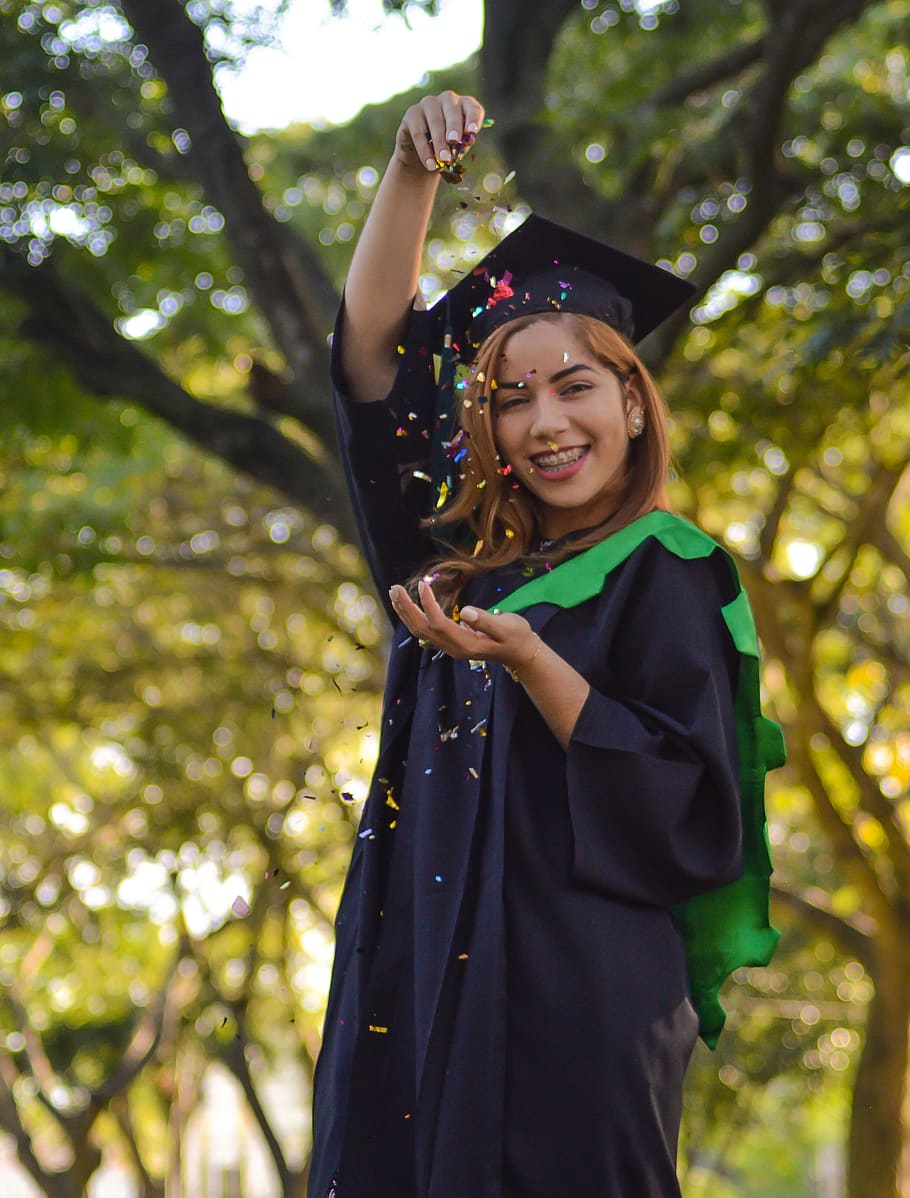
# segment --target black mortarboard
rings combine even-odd
[[[696,288],[668,271],[533,213],[434,305],[430,313],[435,321],[437,348],[442,354],[432,451],[433,490],[436,508],[443,506],[453,487],[449,445],[455,432],[454,375],[456,361],[470,363],[479,344],[498,326],[522,315],[558,311],[590,315],[610,325],[636,344],[679,308],[693,300]]]
[[[477,346],[497,327],[518,316],[542,312],[563,311],[590,315],[610,325],[637,343],[695,295],[695,287],[667,271],[592,238],[536,215],[530,215],[520,227],[506,237],[433,307],[441,333],[451,330],[460,361],[471,361]]]

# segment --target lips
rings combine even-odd
[[[541,470],[561,470],[571,465],[582,458],[589,451],[590,445],[572,447],[531,456],[530,460]]]

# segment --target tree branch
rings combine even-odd
[[[335,525],[347,539],[357,544],[356,529],[334,459],[317,459],[282,433],[269,421],[197,400],[160,369],[156,363],[133,344],[118,335],[107,318],[88,297],[73,289],[49,262],[37,268],[29,267],[19,253],[7,246],[0,246],[0,285],[6,286],[25,302],[31,313],[24,327],[25,336],[46,344],[73,372],[78,381],[91,395],[139,401],[152,415],[162,418],[196,445],[300,503],[314,515]],[[335,446],[335,437],[329,412],[309,407],[310,425],[326,446]]]
[[[835,554],[846,555],[846,563],[839,578],[826,598],[813,606],[813,618],[816,631],[828,624],[835,615],[852,570],[857,552],[863,544],[872,543],[884,527],[882,516],[886,510],[892,493],[903,475],[905,466],[892,467],[879,463],[873,472],[868,489],[858,502],[858,511],[854,519],[845,524],[844,536],[829,556],[829,562]]]
[[[846,955],[853,957],[863,963],[867,968],[871,968],[874,956],[874,946],[873,941],[877,928],[875,921],[859,912],[849,917],[837,916],[831,908],[829,896],[820,888],[812,887],[801,892],[781,881],[776,880],[772,885],[772,901],[791,914],[812,934],[826,936]]]
[[[316,369],[327,376],[326,332],[331,328],[338,303],[337,291],[312,250],[297,241],[265,211],[258,188],[249,176],[238,136],[227,126],[206,55],[202,31],[192,21],[180,0],[122,0],[121,6],[138,39],[148,45],[151,59],[166,82],[175,107],[175,122],[187,130],[193,143],[188,155],[209,200],[226,217],[226,233],[260,311],[269,324],[300,389]]]
[[[121,1095],[112,1105],[112,1112],[125,1142],[129,1155],[138,1174],[145,1198],[164,1198],[164,1183],[152,1177],[143,1159],[139,1148],[135,1129],[129,1109],[128,1102],[125,1095]]]
[[[647,107],[661,107],[679,103],[693,94],[706,89],[738,73],[764,57],[767,47],[767,34],[733,47],[709,61],[682,72],[656,89],[647,102]]]
[[[910,895],[910,846],[898,821],[895,809],[882,793],[872,777],[863,769],[863,749],[847,743],[838,727],[813,695],[809,700],[814,720],[853,779],[859,791],[861,808],[880,822],[888,838],[890,851],[889,856],[893,866],[899,894]]]
[[[0,1123],[15,1141],[17,1156],[20,1162],[42,1191],[50,1198],[76,1198],[69,1186],[64,1174],[45,1171],[35,1153],[31,1137],[22,1122],[16,1102],[13,1096],[13,1088],[19,1076],[11,1057],[5,1052],[0,1054]]]
[[[816,58],[825,42],[847,22],[855,21],[870,0],[805,0],[787,5],[776,13],[775,24],[762,40],[765,67],[721,135],[715,132],[712,158],[724,157],[724,143],[732,161],[742,160],[742,173],[749,177],[752,187],[746,209],[731,222],[720,225],[717,241],[699,249],[697,268],[691,280],[697,286],[697,297],[703,296],[724,271],[731,268],[767,227],[780,204],[783,182],[778,167],[780,133],[791,84],[798,74]],[[658,370],[688,320],[688,312],[680,311],[643,343],[649,365]],[[675,199],[682,184],[694,184],[688,164],[681,163],[663,194]],[[613,208],[628,207],[625,198]]]
[[[280,1178],[283,1193],[289,1194],[296,1176],[288,1164],[282,1148],[262,1106],[250,1073],[244,1050],[248,1044],[243,1027],[242,1014],[235,1007],[234,1014],[238,1024],[238,1034],[221,1052],[222,1059],[241,1086],[247,1102],[265,1140]]]
[[[809,791],[821,827],[831,841],[838,862],[859,889],[878,924],[889,924],[895,915],[889,901],[883,892],[880,880],[874,866],[857,843],[850,827],[833,803],[816,769],[808,748],[808,737],[814,729],[806,729],[806,737],[791,737],[788,743],[790,761],[798,769],[800,779]]]

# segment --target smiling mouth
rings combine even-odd
[[[539,470],[548,471],[557,471],[577,461],[590,450],[590,445],[585,445],[552,453],[532,455],[530,459]]]

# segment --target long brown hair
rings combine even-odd
[[[542,313],[519,317],[493,331],[481,347],[460,397],[457,425],[464,435],[465,455],[457,462],[460,470],[452,501],[441,511],[420,522],[425,529],[457,523],[475,538],[473,551],[455,548],[431,562],[405,585],[416,600],[418,579],[432,577],[434,593],[444,609],[451,614],[469,580],[498,567],[528,558],[528,565],[555,565],[655,509],[671,510],[666,492],[669,457],[666,405],[630,343],[610,326],[592,317],[573,313]],[[508,339],[522,328],[555,317],[570,322],[577,337],[598,362],[615,373],[622,383],[635,382],[636,397],[645,414],[645,432],[629,441],[618,507],[606,521],[545,553],[536,552],[541,537],[538,500],[504,464],[497,453],[492,424],[494,418],[491,400],[499,367]]]

